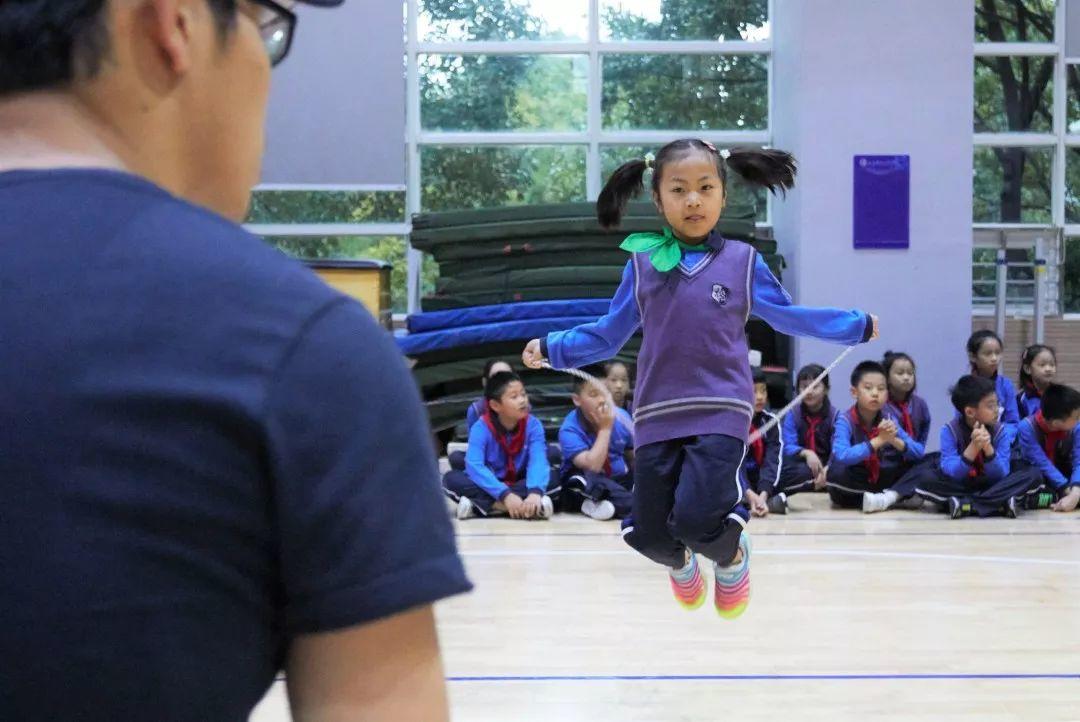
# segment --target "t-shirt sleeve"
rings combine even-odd
[[[591,446],[576,425],[571,423],[568,417],[564,422],[560,429],[558,437],[561,452],[563,459],[567,466],[574,466],[573,462],[576,457],[582,453],[589,451]]]
[[[311,318],[278,365],[267,393],[265,417],[273,506],[278,528],[278,548],[286,629],[291,634],[331,630],[372,621],[470,589],[455,543],[442,494],[427,420],[416,387],[389,335],[357,303],[342,298],[329,303]]]

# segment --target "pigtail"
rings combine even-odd
[[[620,222],[628,202],[642,193],[644,189],[643,179],[649,163],[642,159],[636,159],[619,166],[610,177],[600,193],[596,204],[597,216],[600,226],[605,229],[616,228]]]
[[[766,188],[775,195],[778,189],[782,195],[794,186],[797,169],[796,160],[790,153],[781,150],[746,147],[736,147],[728,150],[726,156],[726,163],[729,168],[751,184]]]

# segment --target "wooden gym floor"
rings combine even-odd
[[[892,511],[875,515],[831,509],[824,494],[794,497],[789,515],[753,521],[753,599],[747,613],[734,622],[720,619],[709,604],[694,612],[685,612],[672,601],[665,571],[631,551],[621,540],[617,522],[596,522],[579,515],[558,515],[549,522],[474,519],[458,524],[459,543],[476,591],[437,606],[454,719],[460,722],[573,721],[652,722],[818,720],[832,722],[879,720],[1080,721],[1080,513],[1029,512],[1018,519],[950,519],[932,512]],[[251,719],[256,722],[288,721],[283,685],[278,682]]]

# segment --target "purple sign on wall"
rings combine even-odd
[[[854,157],[853,231],[854,248],[908,248],[910,227],[910,155],[860,155]]]

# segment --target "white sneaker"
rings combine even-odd
[[[456,517],[459,520],[465,520],[470,518],[476,516],[476,510],[472,502],[466,497],[462,496],[457,504]]]
[[[553,503],[550,497],[546,495],[542,496],[540,513],[539,518],[545,520],[550,519],[554,513]]]
[[[447,495],[444,495],[448,512],[451,517],[456,517],[457,512],[458,508],[459,502]]]
[[[864,513],[873,513],[887,510],[889,507],[888,502],[884,493],[878,493],[864,492],[862,502],[862,509]]]
[[[581,509],[582,513],[595,520],[604,521],[612,519],[615,514],[615,508],[612,502],[606,499],[599,502],[588,499],[583,501]]]

